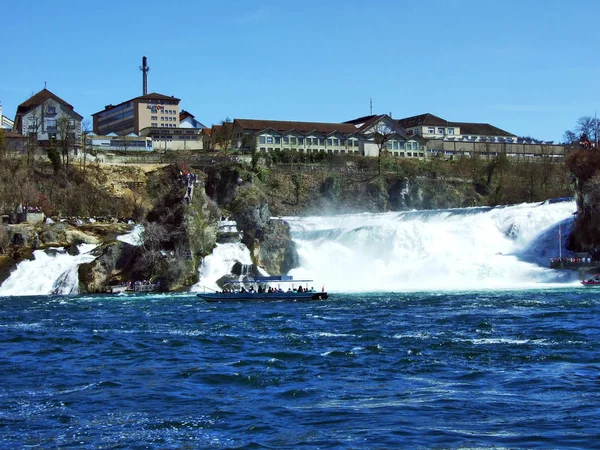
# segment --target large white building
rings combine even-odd
[[[69,121],[69,133],[73,135],[69,137],[73,143],[73,147],[78,147],[81,139],[81,126],[82,116],[75,112],[72,106],[45,88],[18,106],[13,129],[18,133],[24,135],[30,135],[35,134],[38,142],[43,144],[55,139],[61,139],[58,125],[61,119],[66,117]]]

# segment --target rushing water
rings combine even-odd
[[[600,290],[579,288],[421,293],[336,294],[328,302],[208,304],[191,295],[0,297],[0,428],[2,448],[498,448],[597,448],[600,436]]]

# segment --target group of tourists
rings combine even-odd
[[[555,257],[557,258],[551,258],[550,262],[553,263],[569,263],[576,264],[591,263],[591,257],[580,257],[570,256],[566,256],[561,258]]]
[[[222,291],[223,294],[238,293],[283,293],[287,292],[280,287],[277,288],[269,286],[263,286],[259,285],[256,289],[252,285],[246,290],[243,286],[237,290],[228,288],[224,288]],[[303,288],[302,286],[298,286],[298,288],[288,288],[287,293],[315,292],[314,287],[308,288],[309,287]]]

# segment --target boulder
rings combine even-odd
[[[120,241],[112,241],[97,248],[91,253],[98,256],[94,261],[79,266],[79,293],[104,293],[110,281],[116,278],[124,278],[133,265],[135,259],[139,252],[139,248]]]

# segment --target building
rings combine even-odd
[[[85,136],[85,141],[86,149],[91,149],[95,151],[153,151],[153,143],[151,138],[132,134],[125,136],[120,136],[115,133],[111,133],[104,136],[97,135],[94,133],[90,133]]]
[[[364,117],[343,123],[332,123],[239,119],[235,119],[232,124],[232,149],[247,151],[255,148],[261,152],[268,152],[278,150],[293,150],[304,153],[324,152],[334,154],[377,156],[380,149],[387,150],[394,156],[425,157],[424,141],[420,137],[407,136],[406,132],[392,119],[386,115]],[[219,128],[213,127],[210,134],[213,143],[218,143]]]
[[[404,128],[399,125],[397,121],[385,114],[381,115],[369,115],[345,122],[354,125],[367,139],[364,145],[364,156],[378,156],[380,150],[386,150],[391,156],[424,158],[426,155],[426,140],[420,136],[408,134]]]
[[[180,123],[180,99],[174,97],[156,93],[152,93],[127,100],[117,105],[107,105],[104,110],[93,114],[93,131],[98,135],[106,135],[113,133],[123,136],[133,133],[139,135],[144,128],[178,128]]]
[[[426,139],[448,139],[461,140],[475,142],[516,142],[518,136],[486,123],[452,122],[429,113],[427,113],[398,120],[398,123],[410,134],[421,136]]]
[[[7,117],[3,115],[3,112],[2,105],[0,105],[0,129],[11,130],[13,129],[14,124],[13,120],[12,120]]]
[[[148,127],[141,130],[140,137],[145,137],[151,139],[154,151],[167,151],[171,150],[182,151],[198,151],[204,148],[203,143],[202,128],[164,128]]]
[[[180,128],[193,128],[202,129],[206,128],[206,126],[194,118],[196,117],[187,111],[182,110],[179,117]]]
[[[557,145],[550,141],[544,141],[522,138],[492,125],[486,123],[452,122],[434,115],[427,113],[398,120],[398,122],[410,135],[419,136],[427,140],[427,152],[429,156],[441,156],[445,158],[453,158],[463,156],[476,156],[490,158],[503,154],[511,158],[565,158],[565,149],[563,145]]]
[[[50,141],[56,139],[65,139],[65,136],[61,136],[60,124],[63,117],[68,119],[68,127],[64,129],[68,131],[73,147],[79,147],[81,139],[81,122],[83,117],[74,111],[73,106],[69,104],[45,88],[18,106],[14,122],[13,130],[20,134],[30,136],[35,135],[39,144],[45,145]]]

